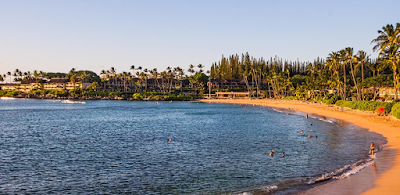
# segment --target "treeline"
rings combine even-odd
[[[379,36],[370,43],[374,44],[374,51],[379,51],[379,56],[375,59],[371,59],[369,54],[363,50],[357,51],[350,47],[329,53],[326,59],[318,58],[311,62],[289,61],[276,57],[268,59],[251,57],[248,53],[239,55],[235,54],[228,57],[222,56],[221,60],[212,64],[210,74],[210,79],[223,79],[228,80],[237,79],[246,81],[247,89],[251,92],[256,89],[258,95],[262,82],[268,85],[267,89],[272,89],[274,97],[279,97],[286,96],[289,88],[299,98],[305,98],[309,92],[312,98],[319,96],[325,96],[327,89],[334,91],[334,93],[344,99],[352,97],[358,100],[362,100],[366,99],[366,87],[372,87],[372,93],[367,95],[370,98],[377,98],[377,88],[382,87],[393,87],[396,91],[394,99],[398,99],[397,94],[400,78],[397,73],[399,68],[400,56],[400,25],[398,22],[395,27],[389,24],[378,31]]]
[[[227,57],[223,56],[220,60],[212,64],[210,70],[206,72],[209,77],[203,73],[203,65],[189,65],[187,71],[179,67],[169,67],[165,70],[149,69],[133,65],[129,67],[132,72],[117,73],[116,69],[112,67],[108,70],[101,70],[102,79],[95,73],[91,71],[77,71],[73,69],[68,73],[45,73],[41,71],[23,72],[17,69],[13,72],[8,72],[0,76],[0,80],[4,80],[11,83],[12,77],[16,82],[31,78],[52,78],[56,77],[68,78],[73,82],[86,81],[95,82],[94,90],[106,90],[107,86],[113,91],[129,92],[133,90],[146,94],[147,92],[182,93],[185,89],[197,91],[201,96],[204,92],[209,78],[211,79],[211,90],[227,90],[231,86],[223,83],[246,83],[237,86],[239,90],[247,90],[255,97],[284,97],[293,94],[297,99],[318,98],[325,97],[332,93],[344,100],[351,98],[357,100],[376,99],[378,95],[378,88],[385,87],[391,87],[396,90],[394,100],[398,99],[397,95],[400,87],[400,78],[398,72],[400,60],[400,26],[398,22],[395,26],[388,24],[378,31],[378,37],[372,40],[373,50],[380,53],[376,59],[371,59],[368,53],[361,50],[357,51],[350,47],[329,53],[326,58],[317,58],[312,61],[293,61],[285,60],[276,56],[267,59],[250,56],[248,53],[231,55]],[[190,80],[190,86],[183,86],[184,80]],[[148,79],[152,79],[151,89],[148,89]],[[122,82],[123,85],[117,84]]]
[[[82,81],[89,82],[100,82],[101,80],[99,76],[95,73],[93,71],[85,70],[76,71],[73,67],[69,73],[51,72],[47,72],[34,70],[33,72],[29,71],[21,71],[21,70],[17,68],[12,72],[10,71],[4,74],[0,74],[0,81],[5,81],[6,83],[19,82],[25,81],[33,79],[37,79],[40,80],[44,78],[46,79],[59,78],[78,79]]]

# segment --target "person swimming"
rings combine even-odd
[[[168,141],[166,142],[172,142],[172,139],[170,138],[166,140]]]
[[[271,156],[274,156],[274,151],[273,149],[269,155]]]
[[[313,130],[309,130],[309,132],[313,132]]]
[[[283,157],[285,157],[285,153],[283,151],[282,156]]]
[[[304,133],[303,129],[302,131],[301,129],[300,133]]]
[[[313,126],[313,125],[312,121],[310,125]]]
[[[311,138],[313,136],[309,135],[308,134],[308,138]]]

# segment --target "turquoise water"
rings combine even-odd
[[[0,157],[2,161],[0,165],[0,193],[83,194],[193,194],[290,193],[308,188],[323,174],[334,173],[339,176],[357,165],[364,164],[368,159],[367,152],[371,141],[380,144],[386,142],[381,136],[350,125],[343,125],[335,121],[324,121],[317,118],[306,119],[298,115],[279,112],[261,107],[183,102],[161,102],[157,105],[153,102],[107,101],[89,101],[81,102],[45,100],[3,99],[0,103],[0,141]],[[275,150],[276,154],[273,158],[268,155],[271,150]],[[309,133],[314,138],[307,138]],[[287,155],[282,157],[282,151]],[[305,133],[299,134],[302,129]]]

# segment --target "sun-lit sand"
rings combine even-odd
[[[371,194],[375,195],[380,194],[400,194],[400,158],[399,154],[400,148],[400,121],[388,116],[384,117],[380,117],[373,113],[354,110],[345,108],[342,110],[334,106],[329,106],[317,103],[313,103],[297,101],[273,100],[262,99],[264,100],[230,99],[213,99],[211,100],[201,100],[201,102],[212,103],[247,104],[251,104],[285,109],[289,108],[298,111],[310,114],[315,114],[327,117],[343,120],[370,131],[378,133],[382,135],[388,139],[388,147],[383,149],[391,152],[382,153],[382,158],[378,152],[376,166],[372,166],[374,170],[379,170],[385,168],[379,166],[386,166],[388,170],[374,176],[372,169],[366,168],[359,173],[346,179],[340,180],[323,185],[317,186],[305,193],[308,194]],[[383,161],[392,161],[390,162],[381,162]],[[370,178],[378,178],[375,180]]]

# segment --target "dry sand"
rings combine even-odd
[[[325,185],[319,185],[304,193],[307,194],[371,194],[375,195],[380,194],[400,194],[400,121],[391,117],[380,117],[373,113],[354,110],[345,108],[341,111],[336,106],[329,106],[317,103],[313,103],[297,101],[275,100],[269,100],[265,99],[259,100],[235,99],[213,99],[211,100],[201,100],[201,102],[212,103],[247,104],[251,104],[286,109],[290,108],[304,113],[315,114],[328,117],[346,121],[362,128],[369,129],[369,131],[375,132],[380,134],[387,138],[388,142],[388,146],[382,152],[378,153],[375,166],[371,166],[364,169],[357,174],[347,178],[328,183]]]

